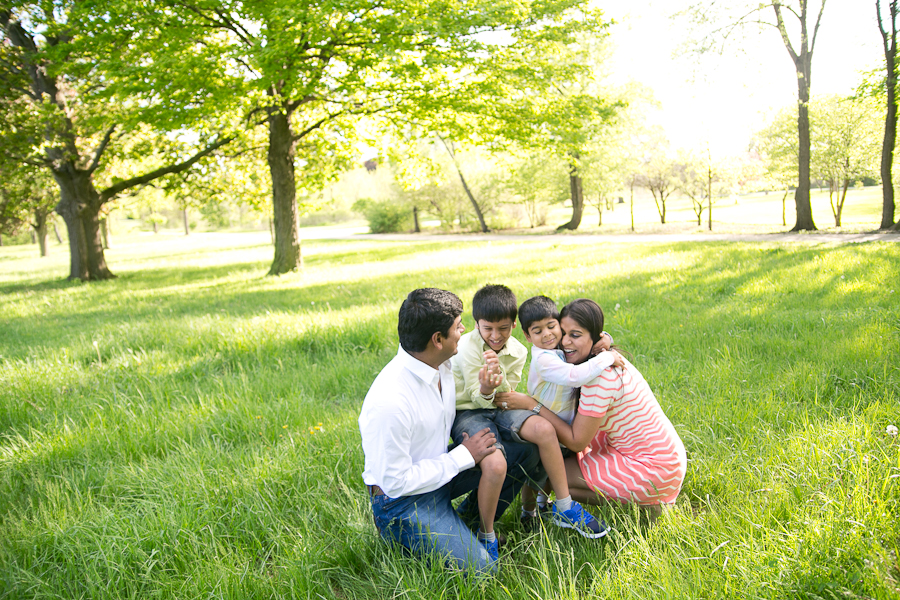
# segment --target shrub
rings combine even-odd
[[[353,210],[361,213],[366,217],[371,233],[388,233],[406,231],[411,229],[412,215],[408,207],[387,201],[375,201],[368,199],[360,199],[354,203]]]

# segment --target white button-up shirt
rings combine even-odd
[[[363,478],[366,485],[377,485],[390,497],[395,498],[429,492],[441,487],[461,471],[473,467],[475,463],[472,456],[462,444],[450,452],[447,451],[451,428],[455,417],[455,386],[449,359],[436,370],[405,352],[401,347],[397,354],[375,379],[364,401],[359,419],[365,462]],[[438,391],[438,380],[442,391]]]

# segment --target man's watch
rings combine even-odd
[[[541,408],[542,410],[542,406],[539,402],[538,404],[530,410],[536,415],[540,414]]]

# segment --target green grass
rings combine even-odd
[[[266,278],[271,249],[257,234],[118,240],[106,256],[119,279],[92,284],[65,283],[66,257],[61,251],[43,260],[28,246],[0,248],[0,598],[793,598],[896,598],[900,592],[900,440],[885,433],[888,425],[900,426],[900,244],[886,243],[835,246],[719,243],[558,245],[550,238],[524,243],[304,242],[305,271],[293,276]],[[360,475],[363,463],[356,418],[370,381],[396,351],[396,311],[410,288],[435,285],[456,291],[468,306],[475,291],[487,282],[505,282],[523,299],[542,292],[562,303],[580,296],[595,298],[607,312],[607,328],[634,358],[685,442],[689,458],[687,479],[676,508],[649,529],[625,507],[594,509],[618,530],[610,539],[596,543],[557,529],[534,535],[521,531],[513,509],[499,525],[511,537],[496,580],[468,579],[387,549],[375,533]]]

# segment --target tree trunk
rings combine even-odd
[[[634,191],[635,179],[633,175],[631,179],[630,192],[630,209],[631,231],[633,232],[635,231],[634,222]]]
[[[37,237],[35,232],[32,228],[29,233],[30,233],[31,243],[37,245]]]
[[[666,212],[666,199],[663,191],[661,189],[659,192],[659,197],[655,189],[651,188],[651,194],[653,195],[656,206],[661,220],[661,224],[665,224]]]
[[[418,216],[418,207],[414,205],[413,209],[414,225],[414,230],[417,234],[421,232]]]
[[[797,189],[795,190],[796,222],[791,231],[816,230],[812,215],[810,195],[810,162],[811,152],[810,129],[808,109],[809,103],[809,89],[805,78],[798,76],[800,99],[798,103],[799,171],[799,177]]]
[[[473,207],[475,212],[482,232],[487,234],[490,230],[487,225],[484,217],[479,205],[466,182],[458,164],[457,165],[454,159],[454,163],[460,180],[465,192]]]
[[[782,216],[783,226],[786,226],[786,199],[789,192],[789,187],[783,195],[782,200]]]
[[[798,184],[795,194],[795,200],[797,221],[791,231],[816,230],[812,214],[810,198],[810,163],[811,147],[810,140],[809,105],[811,62],[810,44],[807,25],[807,0],[801,0],[799,20],[801,29],[800,50],[796,53],[790,42],[781,15],[781,5],[777,2],[773,4],[782,38],[795,66],[798,86],[798,154],[799,176]],[[821,17],[821,10],[813,31],[817,32]],[[815,32],[813,38],[813,45],[815,40]]]
[[[711,159],[710,155],[710,161],[708,171],[708,230],[712,232],[712,209],[713,199],[711,189],[712,182]]]
[[[275,242],[275,255],[268,275],[279,275],[299,270],[302,266],[302,261],[298,222],[298,209],[296,201],[296,188],[294,162],[294,143],[290,126],[290,114],[274,110],[268,117],[269,131],[269,142],[267,159],[271,174],[273,197],[273,223]]]
[[[584,205],[583,188],[583,183],[581,178],[577,161],[580,156],[574,155],[574,160],[570,162],[570,173],[569,177],[570,185],[570,193],[573,212],[571,220],[567,223],[558,227],[558,231],[563,229],[576,230],[580,225],[582,218]]]
[[[894,224],[895,206],[894,191],[892,181],[892,164],[896,137],[897,119],[897,107],[894,89],[896,82],[888,85],[888,105],[885,123],[885,130],[881,161],[881,173],[883,192],[883,208],[880,229],[888,229]]]
[[[894,225],[895,203],[892,173],[893,155],[896,143],[896,135],[898,116],[898,110],[896,92],[897,83],[896,44],[897,30],[896,26],[897,8],[897,0],[890,0],[889,9],[891,20],[891,28],[889,32],[884,28],[881,15],[880,1],[876,1],[876,9],[883,42],[887,73],[886,77],[887,107],[880,168],[883,192],[883,205],[880,229],[884,230],[889,229]]]
[[[109,244],[109,239],[108,216],[101,219],[101,234],[102,246],[104,250],[111,248]]]
[[[189,236],[190,233],[188,215],[186,206],[182,210],[183,221],[185,236]]]
[[[455,167],[464,190],[472,205],[477,217],[482,232],[487,233],[490,231],[487,225],[480,207],[465,180],[459,164],[455,157],[455,152],[442,136],[438,135],[439,138],[450,156]],[[462,224],[462,214],[460,217],[460,224]]]
[[[84,281],[110,279],[116,277],[109,270],[106,264],[101,238],[99,217],[100,203],[99,195],[93,185],[90,173],[76,169],[69,162],[60,169],[53,169],[53,175],[60,188],[60,201],[56,209],[65,221],[69,238],[70,254],[70,280],[78,279]]]
[[[836,227],[841,227],[842,212],[846,199],[847,193],[849,186],[849,178],[845,178],[841,191],[840,192],[837,211],[836,216]]]
[[[0,233],[0,247],[4,246],[3,245],[2,233]]]
[[[44,257],[48,256],[47,237],[48,230],[47,223],[48,213],[44,210],[34,210],[35,221],[33,226],[40,249],[40,255]]]
[[[58,229],[57,224],[54,219],[53,226],[53,230],[58,243],[62,245],[63,241],[60,234]]]

